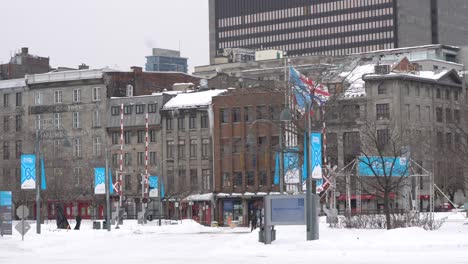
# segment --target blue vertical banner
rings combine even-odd
[[[114,190],[112,176],[112,172],[111,168],[108,168],[109,182],[109,194],[112,194],[110,195],[114,194]]]
[[[322,179],[323,174],[322,171],[322,143],[321,134],[319,133],[311,133],[311,138],[312,160],[312,178],[315,179]]]
[[[44,158],[42,155],[41,160],[41,190],[45,190],[47,189],[46,178],[44,162]]]
[[[104,194],[106,193],[105,184],[105,168],[101,168],[95,168],[94,171],[94,193],[97,194]]]
[[[13,213],[12,204],[12,192],[10,191],[0,191],[0,229],[3,235],[12,235],[12,217]]]
[[[162,180],[161,182],[161,198],[164,198],[165,196],[164,182]]]
[[[159,177],[157,176],[150,176],[148,177],[149,183],[149,197],[159,197]]]
[[[307,137],[307,133],[304,133],[304,138],[303,143],[304,141],[303,148],[303,160],[302,177],[302,182],[304,183],[306,180],[308,176],[307,173],[307,162],[308,158],[307,147],[308,138]]]
[[[24,154],[22,155],[21,156],[21,189],[35,189],[36,187],[36,156],[33,154]]]
[[[274,185],[279,185],[280,181],[280,174],[279,176],[280,168],[280,159],[279,155],[281,155],[277,152],[276,151],[275,160],[275,166],[274,181]]]

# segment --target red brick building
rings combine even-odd
[[[263,196],[271,192],[279,192],[279,187],[273,184],[273,180],[275,164],[275,153],[279,145],[279,129],[278,125],[280,113],[283,107],[284,93],[280,92],[275,92],[270,89],[252,89],[231,89],[226,93],[219,96],[213,97],[213,137],[214,191],[217,195],[217,220],[222,224],[227,224],[231,221],[237,221],[242,225],[248,225],[248,220],[251,211],[257,211],[263,207]],[[249,133],[256,143],[249,144],[248,138]]]

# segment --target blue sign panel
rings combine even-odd
[[[283,155],[284,161],[283,159],[284,166],[283,168],[284,172],[283,176],[299,171],[299,163],[298,148],[289,148],[284,151]],[[279,185],[280,181],[279,174],[280,170],[280,166],[279,157],[280,153],[276,151],[276,161],[275,166],[274,183],[275,185]],[[297,179],[297,183],[300,183],[299,179]]]
[[[46,182],[46,178],[44,162],[44,158],[42,156],[41,159],[41,190],[46,190],[47,188]]]
[[[321,134],[319,133],[311,133],[311,139],[312,159],[312,169],[311,167],[312,173],[312,178],[315,179],[322,179],[322,145]]]
[[[12,235],[12,192],[10,191],[0,191],[0,229],[2,233],[2,235]]]
[[[105,182],[105,168],[95,168],[94,171],[95,184],[94,185],[94,193],[97,194],[104,194],[106,193]]]
[[[361,156],[359,159],[359,163],[358,174],[361,176],[397,176],[395,177],[404,176],[408,176],[409,172],[407,159],[402,157],[375,157],[377,156],[368,157]]]
[[[24,154],[22,155],[21,156],[21,189],[35,189],[36,183],[36,156],[33,154]]]
[[[304,224],[305,218],[305,197],[293,197],[295,198],[273,199],[271,201],[271,222],[274,223],[301,224]]]
[[[158,197],[159,195],[159,177],[157,176],[150,176],[148,177],[149,185],[149,197]]]

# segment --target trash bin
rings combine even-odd
[[[260,227],[259,234],[259,236],[258,241],[262,243],[266,242],[265,241],[265,232],[264,227]]]
[[[102,229],[106,229],[105,230],[108,228],[108,222],[107,221],[103,221]]]
[[[93,229],[101,229],[101,223],[97,221],[94,221],[93,224]]]
[[[271,233],[271,241],[275,241],[276,239],[276,229],[275,231],[274,226],[272,226]]]

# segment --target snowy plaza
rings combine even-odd
[[[43,225],[41,235],[35,234],[35,224],[31,222],[31,229],[22,241],[18,232],[14,231],[14,235],[0,238],[0,263],[66,263],[70,264],[81,263],[234,263],[409,263],[468,263],[468,221],[463,213],[451,213],[437,213],[436,218],[446,220],[440,229],[433,231],[427,231],[421,228],[412,228],[385,230],[331,229],[325,222],[325,218],[321,218],[320,231],[320,239],[316,241],[306,241],[305,226],[277,226],[276,241],[269,245],[258,242],[258,229],[252,232],[248,228],[204,227],[193,221],[185,220],[176,224],[158,226],[157,220],[142,226],[131,220],[126,220],[119,230],[93,230],[91,221],[83,221],[81,230],[57,230],[53,220]]]

